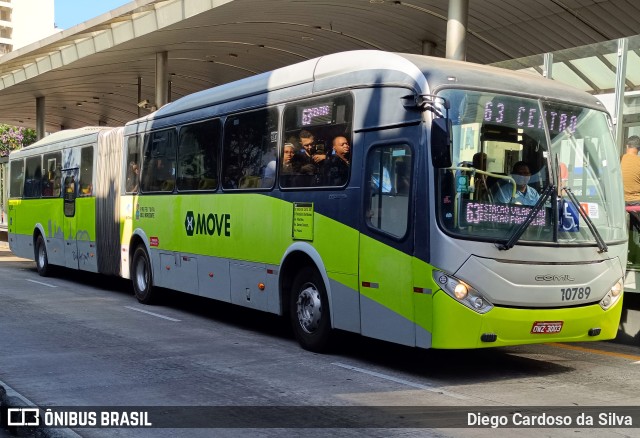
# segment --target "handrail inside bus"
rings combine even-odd
[[[467,171],[471,173],[471,176],[475,176],[475,174],[479,174],[489,176],[494,178],[507,180],[513,187],[512,191],[511,198],[514,198],[516,194],[516,184],[514,178],[509,175],[504,175],[490,172],[481,170],[473,167],[457,166],[452,166],[446,169],[457,171]]]

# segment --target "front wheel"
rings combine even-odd
[[[51,268],[48,261],[48,257],[44,238],[39,234],[36,240],[35,253],[35,258],[37,271],[39,275],[44,277],[48,276],[51,272]]]
[[[290,301],[290,317],[294,333],[301,346],[305,349],[316,352],[325,351],[328,347],[331,335],[331,327],[328,300],[323,280],[315,268],[305,267],[294,278]]]
[[[152,283],[152,271],[149,257],[145,248],[141,245],[136,248],[133,256],[132,267],[132,278],[134,293],[139,302],[143,304],[151,304],[155,299],[155,295]]]

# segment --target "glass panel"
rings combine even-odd
[[[11,162],[10,171],[10,191],[9,196],[12,198],[21,198],[23,193],[24,181],[24,162],[21,158],[20,160],[14,161]]]
[[[274,108],[228,117],[224,126],[223,189],[243,189],[266,188],[273,186],[274,178],[269,173],[275,166],[277,142],[278,138],[278,111]]]
[[[574,206],[570,207],[566,193],[546,188],[553,182],[552,175],[562,175],[562,187],[567,187],[574,193],[606,240],[621,239],[624,235],[622,214],[624,210],[621,193],[615,183],[620,176],[619,163],[613,145],[606,113],[567,105],[547,104],[543,107],[535,100],[512,96],[457,90],[447,90],[441,94],[450,101],[454,140],[452,154],[454,164],[450,169],[439,169],[437,206],[441,223],[450,233],[497,241],[506,241],[532,211],[543,192],[549,195],[520,240],[551,242],[560,241],[574,244],[582,242],[591,244],[596,241]],[[548,128],[552,144],[548,146],[545,128]]]
[[[564,63],[553,63],[552,73],[553,79],[580,89],[587,92],[593,91],[592,87],[579,76],[576,71],[571,68],[571,66]]]
[[[164,131],[157,131],[150,134],[145,145],[143,160],[141,187],[143,192],[172,192],[174,188],[175,184],[176,146],[176,135],[174,130],[166,130]]]
[[[26,198],[36,198],[41,196],[42,170],[41,162],[43,158],[39,155],[35,157],[30,157],[26,159],[26,169],[25,176],[24,197]]]
[[[375,147],[370,151],[367,160],[367,172],[365,180],[369,182],[368,187],[366,218],[368,226],[387,233],[400,238],[405,235],[408,225],[410,203],[409,199],[412,164],[412,154],[410,148],[406,145],[398,145],[390,146]]]
[[[139,189],[140,179],[140,153],[142,140],[142,136],[132,136],[127,139],[127,170],[125,184],[125,193],[137,193]]]
[[[640,36],[628,37],[628,51],[626,75],[626,89],[623,104],[623,138],[619,139],[618,143],[621,153],[625,153],[625,140],[632,135],[640,135]]]
[[[78,196],[83,197],[91,196],[93,193],[93,147],[86,147],[81,149],[81,153],[80,176],[79,174],[80,182]]]
[[[609,129],[607,119],[604,113],[555,103],[545,103],[544,108],[548,113],[565,114],[570,115],[565,129],[553,129],[550,125],[551,147],[552,155],[559,169],[560,187],[569,189],[576,197],[597,229],[605,240],[624,239],[624,233],[620,226],[624,223],[624,200],[617,183],[620,177],[619,159]],[[566,191],[562,191],[560,216],[563,220],[559,227],[559,239],[568,243],[579,241],[589,241],[593,238],[584,221],[574,212],[568,211]],[[575,228],[570,225],[577,221]]]
[[[287,143],[293,146],[294,153],[289,162],[285,162],[282,169],[280,183],[281,187],[308,187],[329,186],[338,187],[345,186],[349,178],[351,158],[351,128],[353,115],[353,103],[350,95],[340,95],[289,105],[285,108],[284,119],[285,138]]]
[[[640,56],[636,50],[629,50],[627,60],[627,79],[637,88],[640,84]]]
[[[58,153],[44,154],[43,162],[45,169],[45,174],[43,175],[42,194],[43,197],[59,197],[61,193],[61,180],[62,176],[61,171],[61,152],[56,152]]]
[[[215,190],[217,186],[217,160],[220,141],[220,121],[208,121],[206,122],[185,126],[181,128],[178,150],[178,168],[177,181],[178,189],[183,191],[190,190]]]

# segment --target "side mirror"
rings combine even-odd
[[[452,126],[449,118],[434,118],[431,127],[431,143],[432,165],[436,168],[446,168],[452,166],[451,151],[451,138]]]

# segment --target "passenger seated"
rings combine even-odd
[[[140,173],[138,164],[132,160],[129,164],[127,173],[126,186],[126,191],[130,193],[134,193],[138,191],[139,185],[139,177]]]
[[[80,190],[81,196],[90,196],[92,193],[92,185],[90,184],[86,184],[82,186]]]
[[[345,185],[349,177],[350,163],[350,146],[346,137],[342,136],[336,136],[332,143],[333,153],[326,161],[323,165],[324,180],[324,184],[328,186],[340,186]]]
[[[199,181],[198,188],[200,190],[211,190],[216,188],[217,186],[217,180],[214,178],[203,178]]]

